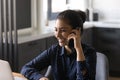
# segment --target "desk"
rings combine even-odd
[[[12,73],[14,77],[15,78],[17,78],[15,80],[27,80],[27,78],[25,78],[22,74],[14,72],[12,72]],[[18,79],[18,78],[19,78],[20,79]]]

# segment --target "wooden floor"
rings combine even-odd
[[[120,80],[120,77],[109,77],[109,80]]]

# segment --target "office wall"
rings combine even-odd
[[[113,20],[111,21],[116,20],[114,21],[119,20],[120,22],[120,14],[119,16],[120,12],[120,7],[119,9],[120,5],[119,2],[120,4],[120,0],[93,0],[93,5],[94,11],[98,11],[99,13],[100,18],[98,19],[102,20],[109,21]]]
[[[16,0],[16,21],[17,29],[30,28],[31,26],[31,0]]]

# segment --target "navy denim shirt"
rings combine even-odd
[[[73,51],[69,56],[68,54],[67,56],[66,51],[64,47],[61,47],[57,44],[50,47],[50,48],[44,51],[31,61],[24,65],[21,71],[21,72],[24,76],[30,80],[38,80],[45,75],[40,74],[40,71],[46,67],[50,65],[51,65],[52,69],[52,74],[54,78],[54,80],[95,80],[96,66],[96,51],[92,48],[84,44],[82,44],[83,51],[86,59],[85,61],[76,61],[76,52],[74,49]],[[85,73],[83,75],[83,71],[84,69]]]

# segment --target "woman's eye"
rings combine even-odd
[[[55,31],[57,31],[56,27],[54,30]]]
[[[65,29],[61,29],[62,32],[66,32],[66,30]]]

